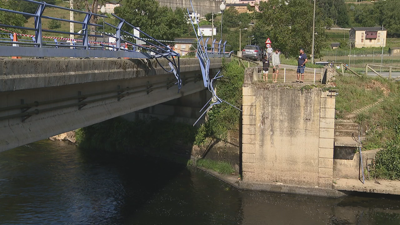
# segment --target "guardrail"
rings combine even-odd
[[[39,58],[50,57],[71,57],[86,58],[90,57],[113,58],[135,58],[156,59],[161,68],[175,75],[179,90],[183,82],[180,78],[180,55],[176,52],[168,45],[154,38],[128,22],[114,14],[110,14],[119,22],[115,25],[103,21],[103,25],[90,22],[93,17],[106,18],[109,16],[62,7],[59,6],[31,0],[22,0],[38,6],[35,14],[30,13],[1,8],[0,11],[7,13],[15,14],[32,17],[34,18],[34,28],[17,26],[10,24],[0,24],[0,28],[3,38],[0,41],[0,56],[29,57],[35,57]],[[42,19],[71,23],[82,25],[81,32],[71,32],[43,29],[42,23]],[[45,16],[44,13],[47,8],[54,8],[81,14],[84,14],[84,21],[79,21],[71,20],[60,18]],[[225,50],[226,42],[219,41],[218,46],[218,52],[214,52],[214,48],[216,40],[213,40],[210,57],[215,58],[230,57],[230,54],[225,54]],[[43,33],[73,35],[81,37],[76,39],[47,36]],[[7,29],[15,29],[27,31],[34,31],[34,35],[16,33]],[[169,61],[170,69],[164,68],[158,59],[163,58]],[[104,33],[104,26],[111,28],[116,33]],[[104,36],[113,38],[116,42],[104,42]],[[10,41],[3,37],[8,34],[12,40]],[[137,31],[140,35],[131,34],[131,31]],[[96,38],[103,38],[101,42],[96,41]],[[103,32],[99,32],[97,28],[102,28]],[[25,37],[19,40],[15,36]],[[51,39],[46,42],[45,39]]]

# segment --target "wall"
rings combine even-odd
[[[249,68],[246,72],[245,84],[243,88],[242,153],[243,181],[247,183],[279,183],[302,186],[332,188],[333,170],[335,93],[325,92],[318,88],[314,88],[310,90],[301,90],[301,86],[289,86],[258,83],[252,84],[253,71]]]

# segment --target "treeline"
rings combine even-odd
[[[387,0],[385,1],[380,1],[373,4],[352,5],[351,3],[349,6],[349,11],[353,16],[354,20],[353,25],[356,26],[372,27],[375,26],[384,26],[388,31],[388,35],[391,37],[400,37],[400,14],[398,11],[400,7],[400,0]]]

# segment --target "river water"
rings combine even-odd
[[[93,152],[85,152],[70,144],[45,140],[0,153],[0,224],[156,224],[191,224],[195,225],[224,224],[230,225],[239,224],[253,225],[262,224],[367,224],[400,225],[400,199],[392,196],[352,196],[336,199],[309,196],[238,190],[199,170],[153,158],[141,156],[129,157]]]

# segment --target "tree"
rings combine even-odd
[[[10,5],[12,9],[28,13],[34,14],[36,11],[38,7],[38,5],[34,3],[22,1],[20,0],[12,0]],[[45,0],[46,3],[51,4],[56,4],[56,0]],[[31,17],[29,16],[24,16],[27,19]],[[40,2],[44,2],[44,0],[37,0]]]
[[[331,19],[335,25],[339,25],[340,26],[345,27],[349,26],[349,19],[350,21],[348,14],[347,7],[344,0],[318,0],[317,2],[319,7],[322,12],[321,16],[322,16],[324,20]]]
[[[228,9],[224,11],[223,16],[223,26],[225,26],[227,28],[234,28],[239,26],[239,12],[233,7],[229,7]]]
[[[57,29],[61,27],[61,22],[56,20],[50,20],[48,23],[48,28],[52,30],[53,30]]]
[[[400,6],[400,1],[394,0],[388,0],[377,2],[373,4],[363,5],[357,6],[355,10],[355,21],[358,25],[363,26],[369,27],[378,26],[384,26],[388,31],[388,35],[392,37],[400,37],[400,15],[397,10]]]
[[[258,45],[264,45],[265,40],[269,37],[272,41],[273,48],[279,48],[287,56],[293,56],[297,55],[300,48],[304,48],[306,52],[310,53],[312,45],[313,4],[308,0],[303,0],[291,1],[286,4],[281,4],[281,1],[277,0],[271,0],[268,2],[262,2],[260,5],[260,13],[257,14],[258,21],[252,31]],[[317,7],[316,16],[316,30],[317,35],[315,35],[315,55],[318,56],[323,46],[323,42],[325,38],[325,21],[322,20],[321,10]]]
[[[3,12],[5,11],[0,11],[0,24],[5,24],[10,25],[23,27],[26,20],[22,15],[18,15],[18,14]],[[0,1],[0,6],[1,8],[10,9],[16,10],[15,5],[13,5],[13,2],[9,1]],[[13,28],[6,28],[9,30],[14,31],[20,33],[22,32],[23,33],[26,31],[24,30]]]
[[[185,10],[178,8],[174,11],[167,7],[160,7],[158,2],[155,0],[125,0],[123,6],[115,8],[115,14],[120,17],[125,19],[126,21],[152,36],[157,39],[162,39],[171,40],[182,35],[182,34],[186,32],[188,25]]]

